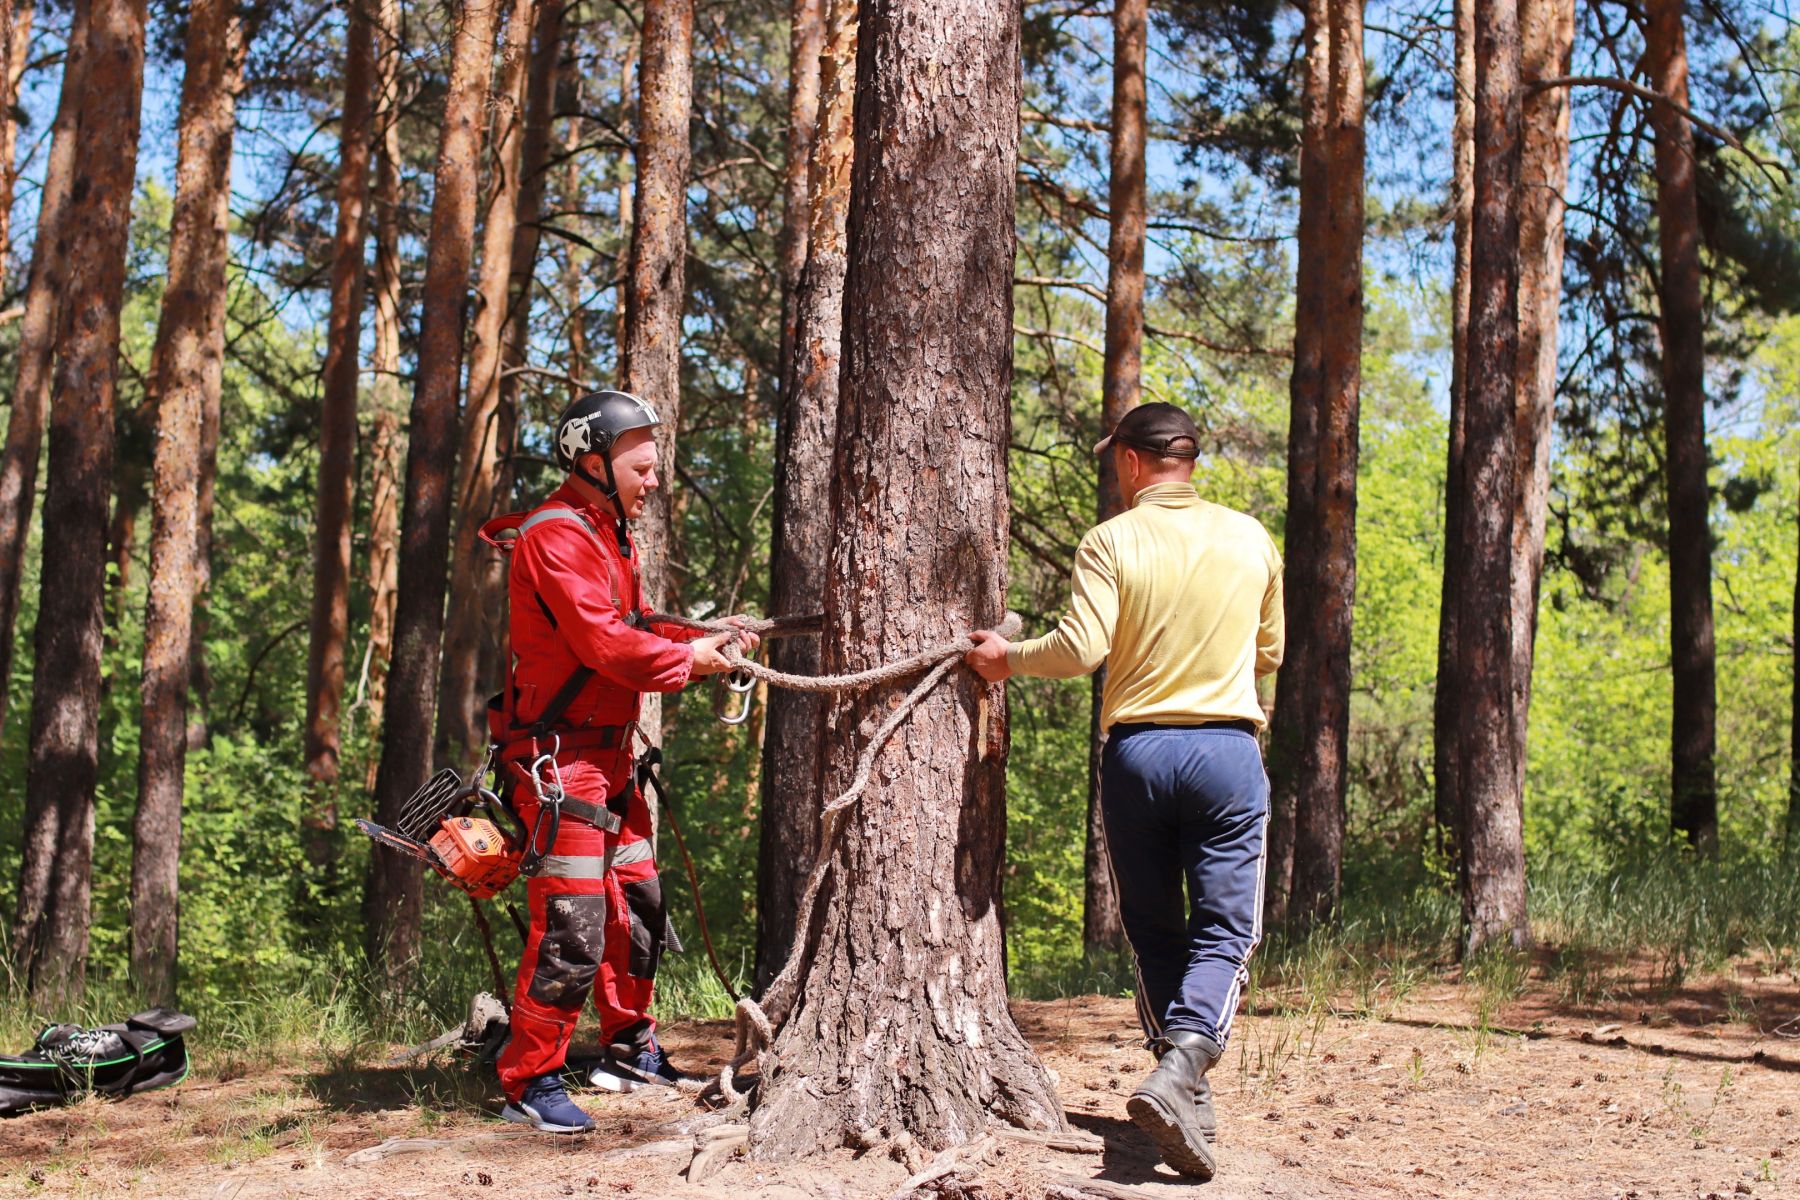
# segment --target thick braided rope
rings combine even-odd
[[[817,901],[833,860],[836,836],[850,808],[857,803],[870,782],[875,761],[895,731],[919,703],[945,678],[971,646],[967,636],[869,671],[836,676],[802,677],[773,671],[738,656],[733,660],[773,686],[790,687],[789,680],[802,681],[797,690],[842,692],[904,676],[927,666],[931,668],[884,720],[858,758],[851,784],[840,796],[824,806],[817,854],[800,902],[794,938],[787,961],[765,992],[763,1005],[746,996],[737,1002],[735,1013],[736,1043],[734,1055],[717,1077],[722,1095],[733,1105],[745,1098],[734,1086],[735,1072],[755,1058],[761,1079],[770,1079],[776,1063],[773,1047],[778,1024],[784,1023],[791,1009],[800,968]],[[1017,613],[1008,612],[997,630],[1003,637],[1014,637],[1023,625]]]

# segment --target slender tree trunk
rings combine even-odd
[[[856,670],[999,619],[1005,600],[1012,324],[1013,206],[1019,103],[1019,9],[968,0],[867,0],[862,4],[839,422],[831,490],[836,523],[827,577],[823,666],[829,671]],[[775,1043],[781,1069],[765,1082],[751,1121],[751,1156],[773,1158],[835,1149],[862,1131],[905,1132],[930,1149],[979,1138],[993,1119],[1041,1129],[1064,1125],[1053,1085],[1007,1011],[1000,909],[1004,832],[1005,695],[958,669],[923,700],[886,749],[863,801],[848,812],[822,917],[806,933],[809,950],[794,1013]],[[833,701],[825,724],[823,794],[835,795],[849,782],[866,727],[893,708],[894,691],[878,690]]]
[[[1446,568],[1459,571],[1456,670],[1452,682],[1456,708],[1458,787],[1463,823],[1463,907],[1466,953],[1494,944],[1524,945],[1528,939],[1521,822],[1513,724],[1511,591],[1515,481],[1519,304],[1520,38],[1516,0],[1483,0],[1475,14],[1475,148],[1467,373],[1463,435],[1460,559]]]
[[[236,99],[242,80],[244,29],[232,0],[194,0],[189,13],[178,137],[177,181],[171,222],[168,276],[150,369],[157,418],[152,487],[152,525],[142,681],[138,802],[133,825],[130,958],[132,979],[146,999],[167,1005],[175,1002],[178,940],[178,883],[197,554],[197,512],[202,414],[222,388],[230,177]]]
[[[810,218],[809,186],[821,97],[821,55],[826,41],[826,0],[790,0],[790,55],[789,108],[783,180],[783,221],[779,241],[783,307],[780,348],[780,389],[784,394],[793,388],[794,343],[798,318],[798,290],[807,255]]]
[[[1288,702],[1306,705],[1307,743],[1300,759],[1304,772],[1296,782],[1296,828],[1288,917],[1318,922],[1333,913],[1340,897],[1349,751],[1350,664],[1356,567],[1355,528],[1363,303],[1362,272],[1364,145],[1363,109],[1364,71],[1362,0],[1331,0],[1328,16],[1331,59],[1326,141],[1328,155],[1322,285],[1325,317],[1315,438],[1311,532],[1316,542],[1308,551],[1311,602],[1291,636],[1310,643],[1300,658],[1307,674]]]
[[[662,420],[656,434],[663,479],[673,481],[680,412],[681,320],[685,297],[686,189],[690,159],[689,125],[691,110],[694,0],[645,0],[639,73],[635,210],[629,254],[621,361],[624,389],[652,403]],[[674,528],[670,488],[666,485],[649,496],[644,516],[635,526],[644,598],[649,606],[670,605],[675,588],[667,573]],[[645,696],[639,726],[652,741],[661,742],[661,696]]]
[[[40,616],[37,620],[26,793],[53,797],[54,824],[45,843],[36,827],[27,834],[25,879],[38,870],[31,856],[48,851],[51,856],[47,902],[39,912],[21,905],[14,946],[19,976],[41,1000],[79,999],[85,980],[96,786],[108,494],[111,488],[119,334],[140,116],[146,12],[143,0],[94,0],[87,39],[87,70],[70,195],[81,198],[81,220],[66,223],[67,276],[59,316],[44,523],[58,535],[46,540],[42,556]]]
[[[1455,0],[1454,114],[1452,136],[1453,173],[1451,199],[1455,256],[1452,293],[1452,362],[1445,485],[1444,540],[1438,649],[1438,683],[1434,696],[1434,801],[1438,848],[1446,863],[1460,874],[1462,835],[1461,807],[1457,792],[1458,773],[1455,690],[1450,684],[1456,675],[1458,592],[1463,557],[1460,547],[1463,494],[1463,427],[1466,404],[1472,210],[1474,186],[1474,0]]]
[[[340,770],[342,702],[345,684],[361,326],[368,216],[371,121],[374,105],[374,12],[359,0],[349,5],[336,197],[337,223],[333,245],[316,508],[316,534],[307,680],[307,710],[303,754],[307,774],[321,785],[335,784]],[[312,816],[321,832],[335,826],[335,804],[326,799],[324,808]]]
[[[1522,802],[1528,761],[1528,723],[1547,519],[1551,440],[1557,379],[1559,309],[1562,290],[1565,200],[1569,170],[1569,104],[1567,88],[1548,88],[1526,95],[1522,107],[1519,213],[1519,322],[1518,389],[1515,412],[1517,449],[1512,590],[1513,671],[1516,773]],[[1574,32],[1574,0],[1520,0],[1521,66],[1526,81],[1568,75]]]
[[[1303,8],[1303,41],[1306,48],[1296,289],[1295,361],[1290,378],[1290,417],[1284,575],[1289,594],[1317,599],[1318,609],[1292,607],[1285,656],[1278,674],[1269,756],[1272,784],[1266,914],[1270,923],[1311,920],[1323,879],[1326,908],[1335,898],[1338,852],[1329,850],[1331,830],[1341,830],[1342,745],[1336,734],[1335,701],[1328,691],[1335,670],[1336,632],[1339,581],[1332,575],[1336,532],[1328,525],[1327,496],[1340,486],[1345,447],[1333,443],[1349,422],[1349,468],[1354,479],[1356,400],[1354,372],[1345,377],[1340,324],[1353,316],[1335,306],[1351,305],[1360,332],[1360,291],[1344,275],[1340,237],[1353,235],[1360,264],[1360,153],[1355,170],[1356,221],[1334,211],[1348,186],[1336,157],[1344,148],[1338,129],[1346,102],[1339,29],[1343,0],[1310,0]],[[1356,25],[1355,105],[1360,139],[1361,24]],[[1305,855],[1321,853],[1321,841],[1332,858],[1324,863],[1302,863]]]
[[[502,41],[501,64],[489,102],[492,124],[491,185],[482,228],[480,265],[474,298],[467,395],[462,414],[451,554],[450,596],[444,641],[439,741],[451,761],[473,759],[487,743],[487,727],[480,699],[479,668],[483,638],[489,627],[482,608],[494,590],[485,585],[500,556],[483,548],[478,536],[481,525],[495,515],[498,475],[511,447],[502,444],[500,433],[512,424],[501,413],[502,340],[507,329],[513,249],[517,227],[524,128],[524,95],[537,0],[513,0]]]
[[[818,127],[808,176],[806,254],[796,294],[796,325],[778,422],[771,558],[770,608],[784,616],[816,610],[825,591],[826,556],[831,538],[830,476],[833,440],[837,422],[846,259],[845,235],[854,147],[855,65],[857,34],[855,0],[829,0],[820,65]],[[756,987],[764,990],[788,958],[809,869],[816,858],[819,817],[819,729],[824,705],[815,695],[773,688],[768,694],[764,734],[757,906]],[[818,638],[790,638],[769,643],[769,662],[780,670],[813,675],[821,670]]]
[[[11,242],[11,211],[14,199],[18,172],[16,163],[18,122],[12,113],[29,59],[30,35],[34,17],[34,6],[31,0],[15,6],[12,0],[0,1],[0,47],[5,49],[3,64],[5,75],[0,78],[0,287],[4,286],[10,260]]]
[[[1146,167],[1146,72],[1148,0],[1119,0],[1113,10],[1113,64],[1110,153],[1108,274],[1101,424],[1108,431],[1141,400],[1141,358],[1145,297]],[[1119,949],[1125,944],[1117,897],[1107,856],[1100,804],[1099,766],[1103,743],[1099,723],[1106,677],[1104,666],[1091,679],[1088,791],[1084,863],[1083,947],[1090,954]],[[1112,454],[1100,458],[1096,517],[1102,522],[1126,510]]]
[[[1307,0],[1303,5],[1304,80],[1302,102],[1300,199],[1297,228],[1294,364],[1291,372],[1284,549],[1284,587],[1290,596],[1310,595],[1315,584],[1311,553],[1316,540],[1315,481],[1317,475],[1319,395],[1323,380],[1325,211],[1328,200],[1328,110],[1330,85],[1329,0]],[[1272,786],[1265,889],[1265,917],[1268,925],[1284,924],[1289,917],[1298,811],[1307,772],[1305,757],[1311,737],[1302,691],[1309,672],[1304,656],[1312,649],[1310,639],[1296,636],[1300,623],[1290,617],[1284,658],[1277,675],[1276,701],[1270,732],[1268,762]]]
[[[563,371],[572,382],[589,380],[590,361],[588,342],[586,295],[588,284],[576,244],[565,240],[561,246],[562,255],[558,281],[565,313],[564,324],[566,343]],[[582,212],[585,192],[580,157],[576,152],[581,143],[582,119],[574,116],[568,122],[562,147],[565,157],[560,185],[560,205],[564,211]],[[623,235],[619,244],[627,244],[629,222],[623,217],[629,194],[621,188],[619,198]],[[575,107],[581,109],[585,91],[582,78],[574,79]],[[567,402],[572,403],[583,391],[571,382],[567,386]],[[622,293],[616,321],[623,321]]]
[[[1649,117],[1655,134],[1656,204],[1661,260],[1660,294],[1669,528],[1673,689],[1671,827],[1705,855],[1717,852],[1715,644],[1711,588],[1711,545],[1704,381],[1704,321],[1693,134],[1686,120],[1664,104],[1652,104]],[[1646,64],[1653,89],[1682,107],[1689,104],[1687,53],[1680,0],[1650,0],[1646,5]]]
[[[405,499],[401,530],[393,662],[376,790],[378,820],[392,824],[403,804],[430,775],[442,631],[451,495],[455,472],[457,408],[462,356],[462,310],[472,259],[485,105],[492,71],[495,5],[472,0],[463,7],[456,34],[438,153],[419,340],[417,379],[410,412]],[[373,853],[363,908],[369,958],[381,967],[391,987],[407,984],[419,945],[422,890],[418,863],[379,847]]]
[[[90,16],[90,0],[74,0],[57,114],[52,125],[52,142],[39,202],[37,225],[17,350],[17,367],[4,447],[0,452],[0,728],[6,714],[20,584],[24,573],[45,415],[49,398],[52,358],[67,271],[67,242],[61,220],[75,172],[77,131],[85,95],[87,29]],[[20,912],[39,911],[46,899],[47,878],[34,878],[29,869],[20,886]],[[50,797],[27,795],[25,802],[28,846],[49,802]],[[27,853],[26,860],[47,870],[50,860]]]
[[[381,11],[380,94],[386,107],[380,117],[380,145],[376,155],[373,193],[375,256],[370,402],[372,411],[369,469],[370,518],[367,581],[370,597],[369,643],[366,649],[366,692],[369,726],[379,730],[384,718],[387,675],[391,658],[398,555],[401,468],[406,445],[401,425],[405,402],[399,376],[401,361],[401,273],[399,243],[402,198],[400,172],[399,95],[400,42],[398,0],[384,0]],[[370,760],[365,787],[374,790],[376,760]]]

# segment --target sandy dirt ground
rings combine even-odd
[[[1124,1100],[1149,1063],[1134,1034],[1130,1002],[1093,997],[1017,1004],[1017,1018],[1056,1076],[1072,1128],[1090,1135],[1081,1150],[1061,1151],[1000,1137],[985,1157],[965,1165],[941,1194],[994,1200],[1080,1200],[1084,1197],[1321,1197],[1800,1198],[1800,988],[1791,974],[1768,976],[1745,964],[1731,974],[1669,991],[1577,1008],[1535,989],[1481,1020],[1471,989],[1434,981],[1372,1011],[1246,1011],[1214,1076],[1221,1122],[1218,1179],[1203,1186],[1177,1180],[1126,1118]],[[452,1061],[404,1069],[369,1065],[254,1070],[213,1062],[180,1088],[111,1104],[97,1101],[0,1122],[0,1194],[43,1196],[434,1198],[457,1200],[570,1196],[853,1200],[894,1196],[922,1156],[848,1150],[802,1164],[765,1164],[726,1155],[704,1180],[690,1180],[697,1110],[691,1095],[580,1093],[601,1127],[592,1138],[555,1139],[497,1123],[484,1077]],[[691,1070],[721,1065],[730,1048],[726,1023],[692,1023],[664,1031],[673,1057]]]

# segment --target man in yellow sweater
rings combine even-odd
[[[1067,679],[1107,666],[1101,721],[1107,739],[1101,765],[1101,813],[1124,926],[1138,964],[1138,1013],[1158,1065],[1127,1102],[1131,1118],[1157,1141],[1166,1162],[1184,1174],[1209,1180],[1216,1169],[1210,1146],[1215,1128],[1206,1073],[1222,1054],[1260,934],[1269,787],[1255,735],[1265,724],[1256,681],[1280,665],[1284,636],[1280,554],[1257,519],[1201,499],[1190,481],[1200,444],[1192,419],[1173,405],[1154,403],[1135,407],[1095,449],[1113,455],[1129,510],[1089,530],[1076,549],[1071,608],[1050,634],[1013,644],[992,631],[978,632],[967,662],[991,682],[1018,674]]]

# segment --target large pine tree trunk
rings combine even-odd
[[[67,276],[58,324],[44,524],[57,535],[46,540],[42,556],[40,616],[37,622],[26,793],[48,797],[55,813],[47,840],[39,827],[27,831],[25,874],[28,879],[39,869],[32,857],[49,853],[48,892],[42,911],[28,911],[21,896],[19,937],[14,945],[19,977],[41,998],[79,997],[85,980],[96,786],[108,498],[111,491],[119,335],[140,117],[146,12],[143,0],[94,0],[87,37],[86,76],[70,196],[81,198],[81,220],[66,223]]]
[[[132,979],[146,1000],[173,1005],[176,992],[179,863],[197,556],[197,510],[203,413],[222,388],[230,170],[237,94],[242,82],[244,29],[231,0],[194,0],[189,12],[178,136],[178,156],[166,286],[150,371],[157,421],[152,476],[152,522],[142,678],[138,802],[133,825],[130,958]]]
[[[1458,782],[1464,834],[1462,871],[1465,950],[1471,954],[1490,944],[1523,945],[1527,940],[1521,812],[1514,750],[1511,603],[1519,314],[1518,205],[1521,112],[1520,39],[1516,0],[1484,0],[1475,11],[1475,149],[1471,244],[1471,273],[1458,558],[1446,570],[1459,570],[1455,675],[1449,680],[1456,706]]]
[[[30,529],[55,338],[66,276],[66,241],[61,220],[75,172],[77,132],[85,93],[86,42],[90,11],[89,0],[75,0],[51,145],[39,201],[37,224],[17,349],[17,367],[4,447],[0,452],[0,726],[6,714],[19,596]],[[22,881],[19,902],[21,911],[35,911],[42,905],[47,881],[28,875]],[[50,798],[26,796],[26,819],[29,832]]]
[[[1711,546],[1704,381],[1704,320],[1693,133],[1685,118],[1663,103],[1649,106],[1654,131],[1658,229],[1661,257],[1660,289],[1670,567],[1673,692],[1671,826],[1705,854],[1717,850],[1715,646],[1711,588]],[[1650,0],[1646,5],[1646,64],[1652,87],[1661,95],[1685,108],[1689,102],[1687,53],[1680,0]]]
[[[771,562],[770,612],[788,616],[817,610],[822,601],[831,528],[830,471],[837,417],[846,265],[845,235],[854,147],[856,0],[829,0],[820,65],[818,127],[808,174],[806,255],[797,289],[795,329],[778,422]],[[817,850],[821,699],[811,694],[772,688],[765,707],[757,904],[756,989],[764,989],[784,964],[792,944],[801,896]],[[817,638],[780,639],[769,644],[769,662],[779,670],[817,675],[821,665]]]
[[[1295,365],[1290,383],[1289,508],[1285,544],[1289,593],[1307,598],[1289,623],[1286,655],[1280,668],[1272,740],[1275,787],[1272,804],[1270,918],[1307,922],[1325,917],[1335,908],[1340,890],[1348,759],[1349,663],[1355,579],[1355,515],[1362,319],[1361,254],[1363,231],[1363,31],[1361,0],[1315,0],[1306,7],[1305,36],[1308,54],[1303,117],[1302,178]]]
[[[825,590],[824,668],[858,670],[998,619],[1004,606],[1008,537],[1007,470],[1020,38],[1018,9],[968,0],[868,0],[862,4],[841,403],[831,491],[836,522]],[[822,917],[810,930],[795,1012],[776,1041],[780,1065],[751,1119],[751,1154],[773,1158],[836,1148],[854,1134],[906,1132],[932,1149],[978,1137],[993,1119],[1043,1129],[1064,1124],[1052,1083],[1007,1012],[1000,909],[1004,832],[1005,697],[959,669],[922,702],[891,742],[835,850],[835,874]],[[893,708],[897,690],[884,688],[835,700],[825,723],[823,794],[842,791],[869,726]]]
[[[790,15],[789,106],[783,180],[783,219],[779,242],[783,308],[779,362],[781,391],[785,395],[793,386],[793,350],[798,318],[798,291],[808,252],[810,178],[821,98],[821,56],[826,40],[826,0],[791,0]]]
[[[316,533],[307,679],[307,710],[303,750],[306,773],[321,784],[332,784],[339,778],[341,743],[340,715],[345,684],[361,326],[368,219],[370,145],[374,95],[374,14],[367,3],[349,4],[336,200],[337,224],[333,243],[316,502]],[[335,823],[330,808],[313,817],[323,829]]]
[[[1548,507],[1551,441],[1557,378],[1559,309],[1562,289],[1565,200],[1569,170],[1569,97],[1565,87],[1532,91],[1523,101],[1519,207],[1519,333],[1516,426],[1517,451],[1512,592],[1515,774],[1523,797],[1527,763],[1528,725]],[[1574,0],[1522,0],[1519,5],[1523,77],[1528,81],[1568,75],[1574,29]]]
[[[1454,106],[1452,140],[1453,169],[1451,199],[1454,246],[1452,293],[1452,373],[1449,401],[1437,685],[1434,695],[1434,812],[1439,852],[1451,867],[1460,870],[1462,833],[1461,806],[1457,791],[1458,772],[1455,692],[1449,682],[1455,678],[1461,552],[1463,425],[1466,400],[1472,210],[1474,187],[1474,0],[1454,0]]]
[[[502,412],[502,340],[506,334],[523,156],[525,89],[537,0],[513,0],[502,40],[501,61],[489,105],[492,124],[488,195],[471,325],[467,395],[463,408],[457,468],[450,599],[446,618],[438,737],[451,760],[468,760],[479,754],[488,740],[479,673],[483,642],[493,629],[484,607],[494,594],[489,575],[499,569],[499,556],[479,543],[479,527],[494,515],[502,462],[512,452],[501,436],[516,424]]]
[[[689,124],[691,109],[694,0],[646,0],[643,23],[636,144],[636,192],[627,273],[621,369],[624,389],[652,403],[662,421],[656,432],[663,486],[650,495],[643,518],[634,525],[646,605],[667,605],[673,589],[666,575],[673,534],[673,508],[669,491],[675,474],[676,437],[680,414],[681,320],[685,297],[686,189],[690,160]],[[660,741],[661,697],[646,695],[639,724],[651,740]]]
[[[1304,82],[1302,91],[1299,202],[1297,226],[1294,364],[1291,371],[1284,548],[1284,588],[1290,597],[1310,596],[1316,584],[1312,558],[1317,520],[1315,496],[1319,446],[1319,396],[1323,378],[1324,332],[1324,262],[1329,170],[1328,116],[1330,87],[1329,0],[1307,0],[1303,5]],[[1299,621],[1289,617],[1283,662],[1279,668],[1268,755],[1271,795],[1265,891],[1265,919],[1271,926],[1285,923],[1289,917],[1299,805],[1303,802],[1310,728],[1303,690],[1309,671],[1305,658],[1313,643],[1299,634]],[[1288,612],[1295,613],[1299,606],[1290,600]]]
[[[1110,214],[1101,425],[1108,432],[1141,400],[1141,355],[1144,324],[1146,201],[1146,73],[1148,0],[1120,0],[1114,6],[1109,197]],[[1106,676],[1104,665],[1091,679],[1084,874],[1083,945],[1088,954],[1118,949],[1125,944],[1117,897],[1107,856],[1100,804],[1099,768],[1103,742],[1099,724]],[[1102,522],[1126,510],[1112,454],[1100,457],[1096,516]]]
[[[462,312],[473,250],[485,105],[492,71],[496,5],[471,0],[462,9],[456,33],[437,160],[419,340],[417,379],[408,421],[409,440],[398,571],[394,648],[376,789],[378,821],[391,825],[403,804],[430,776],[439,671],[462,353]],[[373,854],[363,907],[369,958],[383,970],[390,985],[405,986],[418,950],[422,895],[419,863],[379,847]]]

